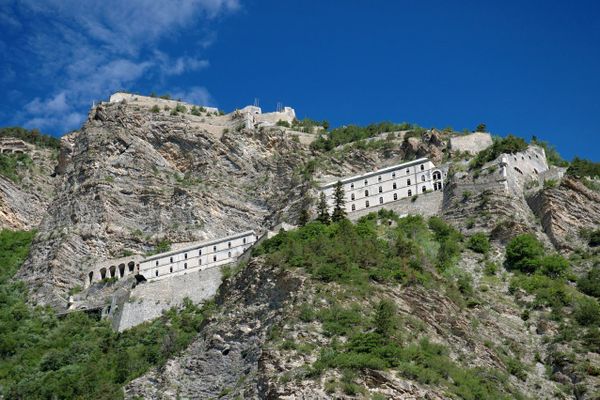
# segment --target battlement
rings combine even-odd
[[[166,106],[170,108],[174,108],[178,105],[182,105],[190,108],[194,106],[199,107],[203,107],[207,112],[214,113],[218,113],[218,108],[195,104],[188,103],[171,99],[165,99],[158,97],[153,97],[121,92],[116,92],[110,96],[109,103],[118,103],[124,101],[150,107],[156,105],[162,107]]]

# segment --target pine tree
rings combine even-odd
[[[345,196],[342,183],[338,181],[335,186],[334,197],[334,203],[335,201],[334,209],[332,215],[332,221],[336,222],[341,220],[346,217],[345,204]]]
[[[307,196],[303,198],[302,202],[302,206],[298,220],[298,225],[300,226],[304,226],[309,222],[310,218],[310,214],[309,209],[311,205],[312,202],[310,197]]]
[[[322,191],[319,198],[319,201],[317,207],[317,220],[325,224],[329,224],[330,220],[330,217],[328,211],[328,207],[325,195]]]

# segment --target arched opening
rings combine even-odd
[[[411,181],[409,178],[407,181],[407,186],[410,186],[411,185]]]
[[[135,265],[134,261],[130,261],[128,264],[128,270],[130,273],[134,272],[134,269]]]
[[[395,182],[393,182],[393,188],[394,190],[397,189],[397,183]]]
[[[380,197],[379,199],[379,203],[382,204],[383,204],[384,200],[383,197]]]
[[[110,266],[109,270],[110,272],[110,277],[113,278],[115,277],[116,273],[116,267],[114,266]]]
[[[353,192],[351,195],[351,200],[355,200],[355,195]]]
[[[100,276],[102,280],[106,278],[106,271],[107,273],[106,267],[105,269],[104,267],[100,269]]]
[[[89,283],[91,284],[93,280],[93,271],[90,271],[88,275],[89,277]]]
[[[435,171],[433,174],[433,179],[435,180],[439,180],[441,179],[441,175],[440,171]]]
[[[119,270],[119,277],[122,278],[124,277],[125,273],[125,264],[121,264],[118,266]]]
[[[352,204],[351,206],[351,210],[354,211],[355,211],[356,207],[355,204]]]
[[[422,182],[425,182],[426,179],[425,175],[422,175],[421,178]]]
[[[383,191],[383,190],[382,186],[379,186],[379,193],[382,193]]]
[[[518,173],[523,174],[523,173],[519,168],[515,167],[514,168]]]
[[[425,193],[426,191],[426,186],[423,186],[422,188],[422,192]]]
[[[410,197],[412,196],[412,191],[410,190],[409,189],[407,194],[409,198]]]
[[[370,205],[368,199],[365,203],[365,207],[366,205],[367,209]]]
[[[398,197],[397,193],[394,193],[393,195],[393,199],[396,200],[398,199]]]
[[[369,194],[368,190],[365,190],[365,197],[368,197],[369,195]]]

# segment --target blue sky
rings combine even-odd
[[[144,93],[168,93],[192,102],[214,105],[228,111],[250,104],[258,97],[263,110],[273,110],[279,101],[294,107],[300,117],[329,120],[332,126],[354,123],[363,124],[385,120],[413,122],[426,127],[472,128],[483,121],[495,135],[517,134],[528,139],[533,135],[552,142],[567,159],[577,155],[600,162],[600,1],[333,1],[183,0],[164,1],[0,0],[0,90],[4,93],[0,106],[0,125],[22,125],[58,135],[80,127],[92,102],[120,89]]]

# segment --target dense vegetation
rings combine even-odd
[[[472,159],[470,163],[470,169],[476,169],[481,168],[484,164],[495,159],[500,155],[504,153],[508,153],[510,154],[526,150],[528,145],[523,139],[509,134],[506,138],[499,138],[495,137],[492,145],[478,153],[475,158]]]
[[[394,304],[381,289],[374,289],[377,284],[415,286],[424,286],[429,290],[444,292],[463,307],[473,295],[470,277],[456,268],[456,260],[462,248],[462,238],[459,233],[436,216],[425,221],[420,215],[399,218],[391,212],[382,211],[365,216],[354,225],[345,219],[330,223],[312,222],[295,231],[284,232],[266,241],[256,250],[256,254],[265,256],[266,262],[285,268],[303,268],[322,288],[320,298],[300,306],[299,319],[304,322],[319,321],[326,336],[330,337],[330,343],[321,351],[317,360],[307,371],[308,376],[316,377],[333,368],[342,371],[342,380],[326,382],[326,390],[334,392],[339,389],[350,396],[364,390],[354,382],[357,374],[368,369],[380,370],[393,369],[400,375],[424,384],[432,384],[445,389],[453,396],[468,399],[489,399],[518,398],[519,394],[510,389],[507,376],[500,371],[466,367],[453,360],[445,346],[430,341],[408,317],[401,317]],[[306,351],[311,345],[280,337],[281,333],[273,332],[271,339],[281,341],[282,348]]]
[[[579,177],[587,177],[600,179],[600,163],[596,163],[588,160],[582,159],[575,157],[570,164],[566,174]]]
[[[108,323],[81,312],[75,312],[60,319],[51,309],[29,306],[26,302],[26,289],[22,282],[11,281],[11,278],[27,255],[34,232],[16,232],[4,230],[0,232],[0,398],[40,399],[116,399],[123,397],[121,388],[123,384],[147,371],[151,366],[160,365],[170,356],[186,347],[199,330],[203,317],[203,312],[189,301],[180,312],[171,310],[157,320],[144,324],[122,333],[115,333]]]
[[[4,128],[0,128],[0,137],[14,137],[41,147],[53,148],[57,149],[60,148],[60,139],[52,136],[40,133],[40,131],[36,129],[29,130],[21,127],[6,127]]]
[[[314,150],[328,151],[340,145],[358,141],[373,137],[385,132],[404,131],[413,131],[420,134],[424,129],[415,125],[407,123],[397,124],[389,122],[382,122],[380,123],[372,124],[365,126],[350,125],[336,128],[329,132],[325,138],[320,137],[310,145]]]
[[[21,178],[18,171],[30,168],[32,164],[31,158],[26,154],[0,154],[0,175],[4,176],[14,182],[19,182]]]

